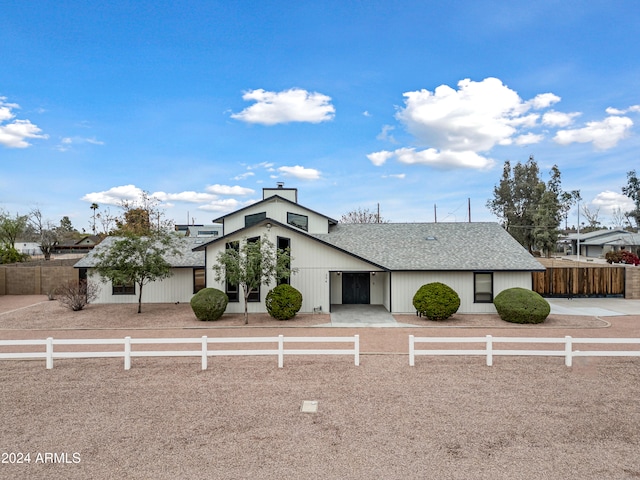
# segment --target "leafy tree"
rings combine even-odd
[[[580,197],[579,191],[563,192],[561,188],[561,175],[557,165],[552,167],[549,180],[546,184],[541,180],[538,165],[531,155],[525,164],[518,163],[512,168],[511,163],[506,161],[503,168],[503,173],[499,184],[494,187],[494,198],[487,202],[487,208],[500,219],[503,227],[520,243],[531,252],[536,245],[549,253],[555,248],[561,220]]]
[[[357,207],[357,209],[349,212],[343,215],[340,220],[340,223],[352,224],[373,223],[388,223],[388,221],[383,219],[378,212],[373,212],[366,208]]]
[[[15,244],[19,237],[25,233],[29,217],[16,214],[13,218],[8,214],[0,210],[0,242],[4,247],[5,251],[15,250]]]
[[[162,213],[159,209],[159,201],[144,191],[138,202],[123,202],[124,216],[115,220],[118,229],[114,232],[118,235],[112,242],[101,249],[96,255],[98,261],[95,267],[96,271],[103,281],[109,280],[115,284],[127,284],[134,283],[138,288],[138,313],[141,313],[143,286],[151,282],[167,278],[172,275],[171,265],[167,259],[170,256],[181,256],[180,239],[172,233],[168,222],[162,220]],[[154,222],[149,221],[154,218]]]
[[[635,209],[626,213],[627,218],[633,218],[636,224],[636,228],[640,228],[640,181],[638,178],[635,170],[632,170],[627,173],[627,185],[622,188],[622,193],[634,201]]]
[[[242,288],[244,300],[244,323],[248,325],[248,300],[251,293],[257,291],[260,285],[269,285],[277,279],[289,278],[291,273],[295,273],[295,269],[290,269],[290,256],[289,249],[277,250],[272,242],[266,236],[258,239],[245,239],[235,248],[228,248],[223,252],[219,252],[213,269],[216,282],[227,282],[232,285],[237,285]]]
[[[151,282],[168,278],[172,275],[171,265],[166,259],[168,255],[181,256],[177,237],[168,232],[158,232],[145,236],[140,236],[131,234],[118,238],[114,238],[112,242],[95,254],[97,261],[94,268],[103,282],[110,281],[114,284],[121,285],[134,283],[138,288],[138,308],[137,313],[141,313],[143,287]]]

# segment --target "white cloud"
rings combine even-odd
[[[311,93],[302,89],[295,88],[279,92],[270,92],[262,89],[252,90],[245,93],[242,98],[247,101],[255,101],[256,103],[238,113],[230,115],[231,117],[248,123],[255,123],[265,125],[272,125],[293,122],[302,122],[317,123],[332,120],[335,114],[335,110],[330,97],[316,92]]]
[[[626,114],[630,112],[634,112],[635,113],[640,112],[640,105],[633,105],[625,109],[618,109],[613,107],[609,107],[605,110],[607,114],[612,115],[622,115]]]
[[[581,113],[577,112],[567,113],[559,112],[552,110],[543,114],[542,121],[543,125],[554,127],[565,127],[573,123],[573,119],[581,115]]]
[[[530,132],[529,133],[516,137],[514,144],[518,145],[526,145],[540,143],[544,138],[544,136],[540,134],[534,134]]]
[[[224,195],[239,196],[250,195],[256,192],[252,189],[239,186],[231,186],[215,184],[206,187],[206,191],[216,195]]]
[[[376,166],[380,166],[384,164],[388,160],[394,156],[394,152],[384,151],[378,151],[380,152],[375,152],[367,155],[367,158]]]
[[[445,150],[441,151],[431,148],[417,152],[414,148],[402,148],[395,150],[394,154],[399,162],[407,164],[417,164],[428,165],[440,168],[458,168],[456,167],[479,169],[487,169],[492,167],[495,163],[494,159],[487,158],[480,155],[473,151],[461,151]]]
[[[394,137],[389,133],[395,129],[395,127],[391,125],[383,125],[381,132],[375,137],[379,140],[388,141],[392,143],[396,143],[396,141]]]
[[[25,148],[31,145],[26,139],[47,139],[49,135],[41,134],[42,130],[36,125],[27,120],[22,120],[16,119],[13,110],[20,108],[18,104],[6,102],[6,97],[0,97],[0,145],[10,148]],[[12,123],[4,123],[10,121]]]
[[[242,180],[252,176],[255,176],[255,173],[250,171],[233,177],[233,180]]]
[[[588,122],[585,127],[576,129],[561,130],[557,132],[554,138],[555,142],[562,145],[567,145],[573,143],[593,143],[594,147],[599,150],[605,150],[616,146],[619,141],[627,137],[632,126],[633,122],[629,117],[610,116],[601,121]]]
[[[216,200],[218,197],[214,194],[191,191],[183,191],[185,192],[176,193],[154,192],[151,196],[165,203],[171,201],[194,203],[204,203]]]
[[[139,199],[143,192],[143,190],[131,184],[128,185],[113,187],[106,191],[90,193],[82,197],[82,200],[87,202],[96,203],[100,205],[104,204],[109,205],[121,205],[123,201],[135,201]]]
[[[562,98],[552,93],[545,93],[543,94],[537,94],[536,97],[524,103],[534,109],[540,109],[547,108],[553,104],[558,103]]]
[[[402,173],[403,174],[395,174],[383,175],[383,178],[393,178],[402,179],[406,178],[406,174]]]
[[[598,194],[591,203],[595,206],[602,208],[603,213],[610,214],[615,210],[619,209],[623,212],[634,210],[635,206],[633,200],[622,194],[607,190]]]
[[[221,199],[216,201],[208,203],[209,204],[199,206],[198,209],[207,211],[216,212],[223,212],[232,211],[237,209],[243,205],[236,199]]]
[[[70,150],[74,144],[78,144],[89,143],[89,144],[101,146],[105,144],[103,141],[98,140],[94,137],[89,138],[79,137],[65,137],[60,140],[60,144],[55,147],[58,151],[63,152]]]
[[[320,178],[321,172],[315,169],[302,167],[302,166],[297,165],[295,166],[287,166],[279,167],[278,170],[280,172],[285,176],[293,177],[304,180],[316,180]]]
[[[363,114],[363,116],[367,117],[371,117],[373,115],[370,112],[366,111],[364,111]]]
[[[532,127],[538,116],[524,115],[532,108],[542,108],[558,101],[559,97],[552,94],[541,94],[528,102],[524,102],[515,91],[507,87],[498,78],[487,78],[477,83],[468,79],[459,81],[457,91],[446,85],[438,86],[433,93],[425,89],[406,93],[405,107],[397,112],[396,116],[416,138],[421,143],[445,151],[472,152],[487,152],[497,145],[508,145],[519,132],[518,127]]]

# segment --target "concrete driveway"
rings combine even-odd
[[[640,315],[640,300],[629,300],[621,298],[575,298],[571,299],[563,298],[546,298],[551,307],[551,314],[589,316],[613,316]]]

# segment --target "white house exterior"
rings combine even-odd
[[[381,304],[392,313],[416,313],[412,303],[413,296],[422,284],[438,281],[447,284],[457,292],[461,300],[459,313],[495,313],[493,298],[504,289],[514,287],[532,288],[532,271],[541,271],[545,268],[496,223],[409,223],[343,224],[297,203],[297,189],[281,188],[263,189],[263,200],[215,220],[222,225],[222,235],[215,237],[184,237],[185,256],[168,259],[174,267],[172,278],[145,285],[143,293],[143,303],[186,302],[204,285],[226,291],[230,298],[227,313],[240,313],[244,311],[244,300],[237,288],[215,280],[212,270],[218,255],[232,243],[265,236],[279,248],[291,248],[291,266],[296,272],[288,282],[303,294],[301,313],[330,312],[333,304]],[[133,303],[137,301],[137,287],[124,291],[118,286],[100,283],[100,292],[96,303]],[[247,305],[250,313],[265,312],[265,296],[272,287],[263,286]],[[98,281],[91,273],[94,251],[75,265],[86,270],[88,277]],[[110,239],[106,239],[97,249],[107,248]]]
[[[545,268],[496,223],[419,223],[343,224],[298,204],[296,189],[275,188],[262,190],[264,200],[213,221],[223,224],[223,235],[196,248],[206,253],[206,271],[210,273],[218,255],[231,243],[266,236],[275,246],[291,248],[291,267],[297,271],[288,282],[303,294],[302,312],[329,311],[334,304],[380,304],[393,313],[416,313],[412,303],[413,296],[422,284],[437,281],[447,284],[457,292],[461,299],[460,313],[494,313],[493,298],[502,290],[513,287],[532,288],[531,272]],[[214,280],[213,275],[207,275],[207,285],[227,292],[231,299],[227,312],[239,313],[244,310],[244,303],[233,287]],[[247,307],[252,313],[265,311],[264,299],[270,288],[264,286]]]

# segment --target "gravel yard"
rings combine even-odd
[[[421,357],[409,368],[406,352],[406,335],[427,330],[420,328],[360,329],[364,353],[357,368],[350,357],[288,357],[282,370],[273,357],[212,357],[205,372],[194,358],[137,358],[131,370],[124,372],[121,359],[56,360],[54,370],[45,370],[43,361],[0,361],[0,404],[3,416],[0,432],[0,448],[9,463],[0,463],[0,478],[19,479],[199,479],[409,479],[640,479],[640,408],[640,358],[575,358],[573,368],[565,367],[561,358],[496,358],[494,367],[486,367],[481,357]],[[135,315],[135,306],[91,306],[83,317],[57,311],[56,302],[10,306],[0,296],[0,338],[42,338],[51,328],[84,329],[55,331],[56,337],[119,336],[137,327],[157,312],[143,304],[143,317]],[[557,319],[560,323],[543,331],[497,328],[490,317],[486,328],[471,324],[472,334],[564,335],[563,320],[573,336],[638,334],[637,317],[615,317],[610,326],[585,317],[582,328],[575,319]],[[325,320],[311,315],[293,328],[294,334],[351,335],[355,329],[307,328]],[[143,336],[203,335],[199,321],[189,327],[169,321],[159,330],[144,331]],[[277,329],[267,317],[260,328],[232,326],[214,329],[220,334],[266,334]],[[441,328],[429,329],[429,335],[468,335],[467,328]],[[300,412],[303,400],[318,401],[318,413]],[[30,453],[30,463],[16,464],[10,453]],[[260,318],[252,316],[251,322],[260,326]],[[106,330],[91,330],[96,323]]]

